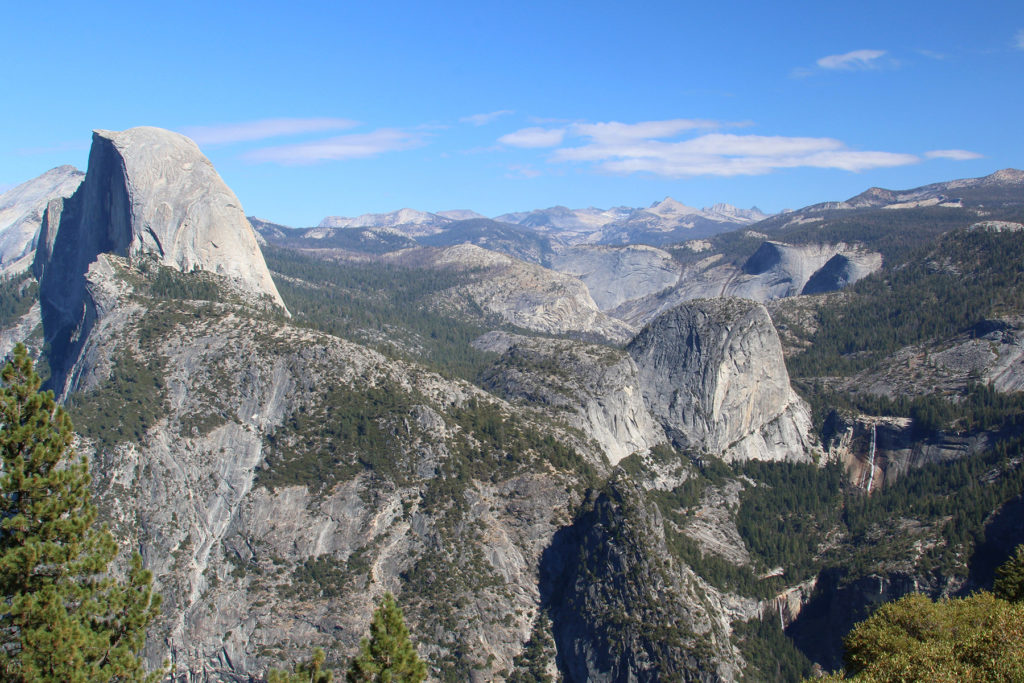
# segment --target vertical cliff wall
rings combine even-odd
[[[279,306],[284,307],[238,199],[191,140],[177,133],[143,126],[120,132],[94,131],[86,177],[73,196],[51,200],[43,217],[33,269],[39,281],[43,320],[47,341],[51,347],[52,386],[61,394],[66,393],[69,374],[99,313],[98,302],[90,293],[87,274],[103,253],[136,259],[145,255],[180,271],[202,270],[225,276],[244,291],[266,297]]]

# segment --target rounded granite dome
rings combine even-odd
[[[89,174],[93,174],[93,159],[112,153],[117,163],[99,163],[101,175],[123,175],[112,180],[127,189],[127,235],[112,235],[114,244],[126,245],[128,257],[146,253],[156,255],[163,264],[187,271],[198,269],[229,277],[259,293],[267,294],[283,307],[283,303],[270,276],[254,233],[237,198],[193,141],[182,134],[154,127],[136,127],[121,132],[94,130]],[[98,178],[104,185],[110,179]]]

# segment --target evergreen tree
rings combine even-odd
[[[320,648],[315,648],[311,661],[295,664],[293,673],[288,673],[282,670],[270,669],[267,674],[266,683],[332,683],[334,674],[330,671],[322,671],[321,668],[325,660],[325,652]]]
[[[142,568],[141,557],[134,555],[126,580],[117,580],[106,572],[119,550],[108,528],[96,526],[97,511],[90,498],[87,461],[73,458],[71,420],[55,403],[51,392],[39,393],[41,383],[25,347],[19,344],[0,374],[0,586],[0,681],[72,683],[157,680],[164,672],[146,675],[139,655],[146,639],[146,628],[159,613],[160,596],[152,593],[150,573]]]
[[[403,615],[391,594],[387,592],[382,603],[374,613],[371,624],[370,637],[361,640],[359,653],[353,660],[347,674],[348,683],[419,683],[426,678],[426,664],[419,659],[404,622]]]
[[[996,577],[993,590],[994,594],[998,597],[1011,602],[1024,602],[1024,544],[1017,546],[1015,555],[996,570]]]

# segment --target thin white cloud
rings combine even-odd
[[[984,158],[982,154],[966,150],[951,149],[947,150],[935,150],[929,151],[924,154],[925,157],[931,159],[969,160]]]
[[[278,118],[246,122],[204,126],[194,126],[185,128],[182,132],[200,145],[217,145],[262,140],[278,137],[311,133],[344,130],[357,126],[358,122],[341,118]]]
[[[818,59],[816,63],[821,69],[838,70],[854,70],[874,68],[878,65],[877,60],[885,55],[886,51],[880,50],[863,49],[837,55],[831,55]]]
[[[699,127],[682,125],[679,120],[628,125],[615,123],[599,124],[576,124],[571,131],[587,139],[586,144],[556,149],[549,159],[554,162],[579,162],[593,164],[599,169],[611,173],[627,174],[643,172],[670,177],[709,175],[725,176],[766,174],[778,169],[802,167],[830,168],[855,171],[920,163],[921,157],[911,154],[849,149],[842,141],[832,138],[793,137],[708,133],[684,140],[660,140]],[[646,137],[632,134],[642,132],[650,134]]]
[[[464,123],[468,123],[475,126],[482,126],[488,124],[505,115],[510,115],[515,112],[511,110],[500,110],[497,111],[472,115],[460,118],[460,122]]]
[[[688,130],[721,128],[724,124],[716,121],[695,119],[674,119],[670,120],[640,122],[633,124],[629,124],[618,122],[609,122],[589,124],[575,124],[572,131],[579,135],[592,138],[597,141],[607,142],[670,137]]]
[[[373,157],[385,153],[412,149],[423,146],[426,142],[424,135],[396,129],[383,128],[364,134],[353,134],[297,144],[276,146],[259,149],[246,154],[243,158],[255,162],[269,162],[287,165],[301,165],[333,160],[342,160]]]
[[[1024,50],[1024,29],[1020,29],[1022,30],[1018,30],[1015,36],[1015,46],[1017,49]]]
[[[540,127],[529,127],[502,136],[497,140],[501,144],[514,147],[527,148],[534,148],[553,147],[561,144],[566,133],[565,129],[547,129]]]

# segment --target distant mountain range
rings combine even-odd
[[[593,208],[572,209],[562,206],[505,214],[495,217],[494,222],[521,226],[552,236],[565,243],[626,244],[642,243],[658,246],[687,239],[704,237],[762,220],[770,216],[755,208],[741,209],[725,203],[716,204],[709,208],[697,209],[667,197],[645,208],[615,207],[608,209]],[[353,218],[330,215],[321,221],[318,228],[394,228],[412,238],[438,234],[459,221],[485,219],[481,214],[468,210],[455,210],[432,213],[405,208],[390,213],[366,214]],[[307,232],[308,236],[315,237],[317,233]]]

